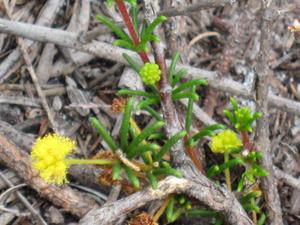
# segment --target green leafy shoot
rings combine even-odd
[[[169,139],[160,150],[157,154],[154,155],[154,161],[160,161],[163,157],[171,148],[174,144],[175,144],[187,134],[187,132],[186,131],[182,131],[180,132],[179,132]]]
[[[126,105],[123,115],[123,117],[120,130],[120,136],[121,146],[123,150],[123,151],[127,151],[128,146],[129,132],[129,124],[131,116],[131,114],[133,106],[133,98],[129,98],[129,99]]]
[[[182,173],[179,171],[173,168],[157,168],[159,169],[154,169],[152,170],[153,174],[153,175],[158,176],[162,175],[166,176],[170,175],[175,176],[180,178],[182,177]]]
[[[178,52],[176,52],[172,58],[172,60],[170,66],[168,70],[168,77],[169,81],[172,85],[173,82],[173,79],[176,66],[178,61],[180,57],[180,53]]]
[[[138,178],[135,174],[133,170],[126,166],[124,166],[124,169],[127,176],[129,180],[134,187],[134,188],[139,189],[140,185],[139,179]]]
[[[233,110],[232,112],[226,109],[224,110],[224,114],[230,121],[237,130],[241,132],[252,132],[252,123],[263,115],[259,112],[257,112],[253,113],[249,107],[240,107],[237,102],[234,98],[231,98],[231,104],[233,108]]]
[[[145,35],[144,36],[146,37],[151,34],[152,34],[155,28],[167,19],[165,16],[159,16],[155,18],[151,24],[147,27],[145,31]]]
[[[125,41],[130,44],[133,45],[133,44],[130,37],[113,21],[106,17],[107,16],[101,15],[97,15],[96,18],[102,23],[111,29],[121,40]]]
[[[157,133],[150,135],[148,139],[151,140],[163,140],[167,139],[166,135],[162,133],[158,132]]]
[[[242,196],[239,200],[241,204],[246,204],[250,202],[252,200],[250,199],[256,198],[261,196],[261,193],[257,191],[251,191]]]
[[[141,70],[142,66],[135,62],[128,54],[124,53],[123,54],[122,56],[124,57],[125,61],[126,60],[133,70],[139,74],[140,70]]]
[[[142,108],[146,111],[153,117],[157,120],[159,121],[163,121],[163,119],[160,114],[151,107],[150,106],[146,106]]]
[[[114,0],[106,0],[106,3],[108,7],[112,7],[114,2]]]
[[[143,28],[141,34],[141,40],[140,44],[144,46],[149,42],[152,41],[160,41],[160,38],[157,36],[153,34],[154,29],[168,18],[164,17],[166,16],[158,16],[151,24],[147,26],[148,25],[143,25]]]
[[[138,16],[138,9],[136,3],[134,4],[136,5],[132,5],[130,9],[130,17],[131,15],[132,22],[134,26],[135,31],[137,34],[139,29]]]
[[[257,222],[257,225],[264,225],[267,218],[266,214],[264,213],[263,212]]]
[[[107,144],[111,149],[112,151],[116,151],[118,148],[118,146],[106,129],[98,119],[94,117],[91,117],[90,120],[91,123],[102,137]]]
[[[207,176],[210,178],[211,178],[225,171],[225,169],[231,168],[237,165],[244,165],[244,161],[238,158],[234,159],[232,159],[220,165],[215,165],[209,168],[207,172]]]
[[[168,223],[172,223],[178,219],[183,213],[187,211],[186,209],[190,207],[191,207],[189,202],[186,202],[182,204],[180,204],[178,199],[174,196],[172,195],[170,199],[169,200],[166,210],[166,216]],[[178,207],[175,211],[175,207],[177,205]]]
[[[133,96],[140,96],[148,98],[151,98],[159,100],[159,96],[155,95],[155,94],[144,91],[136,90],[124,89],[122,89],[118,91],[117,94],[118,95],[122,96],[126,95]]]
[[[219,216],[220,216],[218,212],[212,210],[206,209],[192,209],[188,211],[187,214],[190,217],[206,217],[215,218]]]
[[[224,125],[220,124],[213,124],[203,129],[196,134],[189,138],[185,145],[187,145],[191,147],[196,145],[198,141],[202,139],[203,137],[207,136],[211,136],[215,135],[217,130],[223,130],[227,128]]]
[[[144,144],[144,145],[142,144],[137,147],[134,149],[129,153],[128,154],[128,158],[131,159],[138,156],[143,154],[144,153],[149,151],[154,152],[158,150],[159,150],[160,147],[156,144],[152,143],[148,144]]]
[[[186,129],[187,133],[190,133],[191,123],[192,125],[193,112],[193,108],[194,100],[191,98],[189,98],[188,103],[186,115],[185,127],[185,131]],[[192,93],[196,93],[196,86],[192,86],[191,91]]]
[[[163,127],[164,126],[164,122],[160,121],[158,121],[154,123],[143,129],[140,134],[136,136],[130,144],[128,148],[128,155],[130,155],[136,150],[134,150],[138,145],[152,134],[157,130]]]
[[[176,101],[182,99],[188,98],[192,98],[194,102],[195,101],[198,101],[199,99],[199,95],[197,93],[187,92],[182,92],[180,93],[172,94],[172,100]]]
[[[158,182],[156,178],[153,174],[152,171],[151,171],[147,173],[147,177],[151,186],[153,189],[157,189],[158,185]]]
[[[125,49],[129,49],[133,51],[136,51],[136,47],[131,43],[125,40],[118,39],[118,40],[113,41],[113,45],[125,48]]]
[[[120,178],[121,172],[122,170],[121,163],[118,163],[114,165],[112,175],[112,179],[115,180],[119,180]]]
[[[150,106],[151,105],[158,104],[160,101],[160,99],[149,98],[144,100],[143,100],[138,103],[136,107],[137,110],[140,110]]]
[[[186,75],[188,71],[186,70],[188,69],[182,68],[178,70],[174,75],[173,82],[172,80],[171,84],[173,88],[182,78],[182,77]]]
[[[186,89],[191,88],[193,86],[203,85],[207,85],[207,81],[205,80],[190,80],[180,85],[176,88],[173,90],[172,94],[174,95],[179,93]]]

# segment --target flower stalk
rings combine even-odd
[[[230,170],[231,169],[227,168],[224,170],[225,176],[227,189],[231,192],[232,191],[231,178],[230,174]],[[224,161],[226,164],[229,160],[229,154],[230,153],[226,152],[224,154]]]
[[[101,166],[110,165],[114,165],[119,162],[118,161],[118,160],[101,159],[82,159],[72,158],[68,158],[64,161],[69,165],[76,165],[74,164],[81,165],[103,165]]]

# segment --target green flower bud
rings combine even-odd
[[[140,71],[140,75],[143,81],[146,85],[154,85],[160,80],[161,76],[161,72],[158,65],[156,64],[150,63],[146,63],[142,68]]]
[[[211,142],[210,144],[211,150],[215,153],[227,153],[236,148],[238,148],[242,146],[242,142],[241,141],[238,137],[236,133],[229,129],[226,130],[221,132],[213,137]]]

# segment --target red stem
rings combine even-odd
[[[128,12],[124,2],[123,0],[116,0],[117,5],[119,10],[122,15],[123,18],[126,26],[127,27],[133,42],[135,46],[138,46],[140,42],[137,34],[134,28],[134,26]],[[140,51],[142,52],[138,52],[139,55],[144,63],[150,62],[150,61],[145,51]]]
[[[243,145],[244,147],[245,148],[250,151],[251,151],[255,150],[255,146],[250,140],[249,135],[246,131],[242,131],[241,133]]]
[[[205,173],[201,160],[198,157],[196,151],[197,150],[192,147],[186,146],[185,145],[185,150],[188,155],[189,155],[192,160],[194,164],[197,168],[202,174],[206,174]],[[188,139],[189,138],[187,134],[184,138],[185,143]]]

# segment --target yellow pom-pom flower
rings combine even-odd
[[[42,138],[38,138],[34,145],[32,149],[31,156],[33,161],[33,165],[35,169],[39,172],[41,177],[47,182],[53,184],[61,185],[67,181],[66,175],[69,164],[67,163],[66,156],[74,150],[76,146],[75,142],[68,138],[59,135],[54,133],[55,134],[49,134]]]
[[[142,68],[140,71],[140,75],[144,83],[148,85],[154,85],[160,80],[161,76],[161,72],[158,65],[156,64],[150,63],[146,63]]]
[[[236,133],[229,129],[226,130],[221,132],[213,137],[211,142],[210,145],[211,150],[215,153],[228,153],[233,149],[238,148],[242,146],[242,142],[241,141],[238,137]]]

